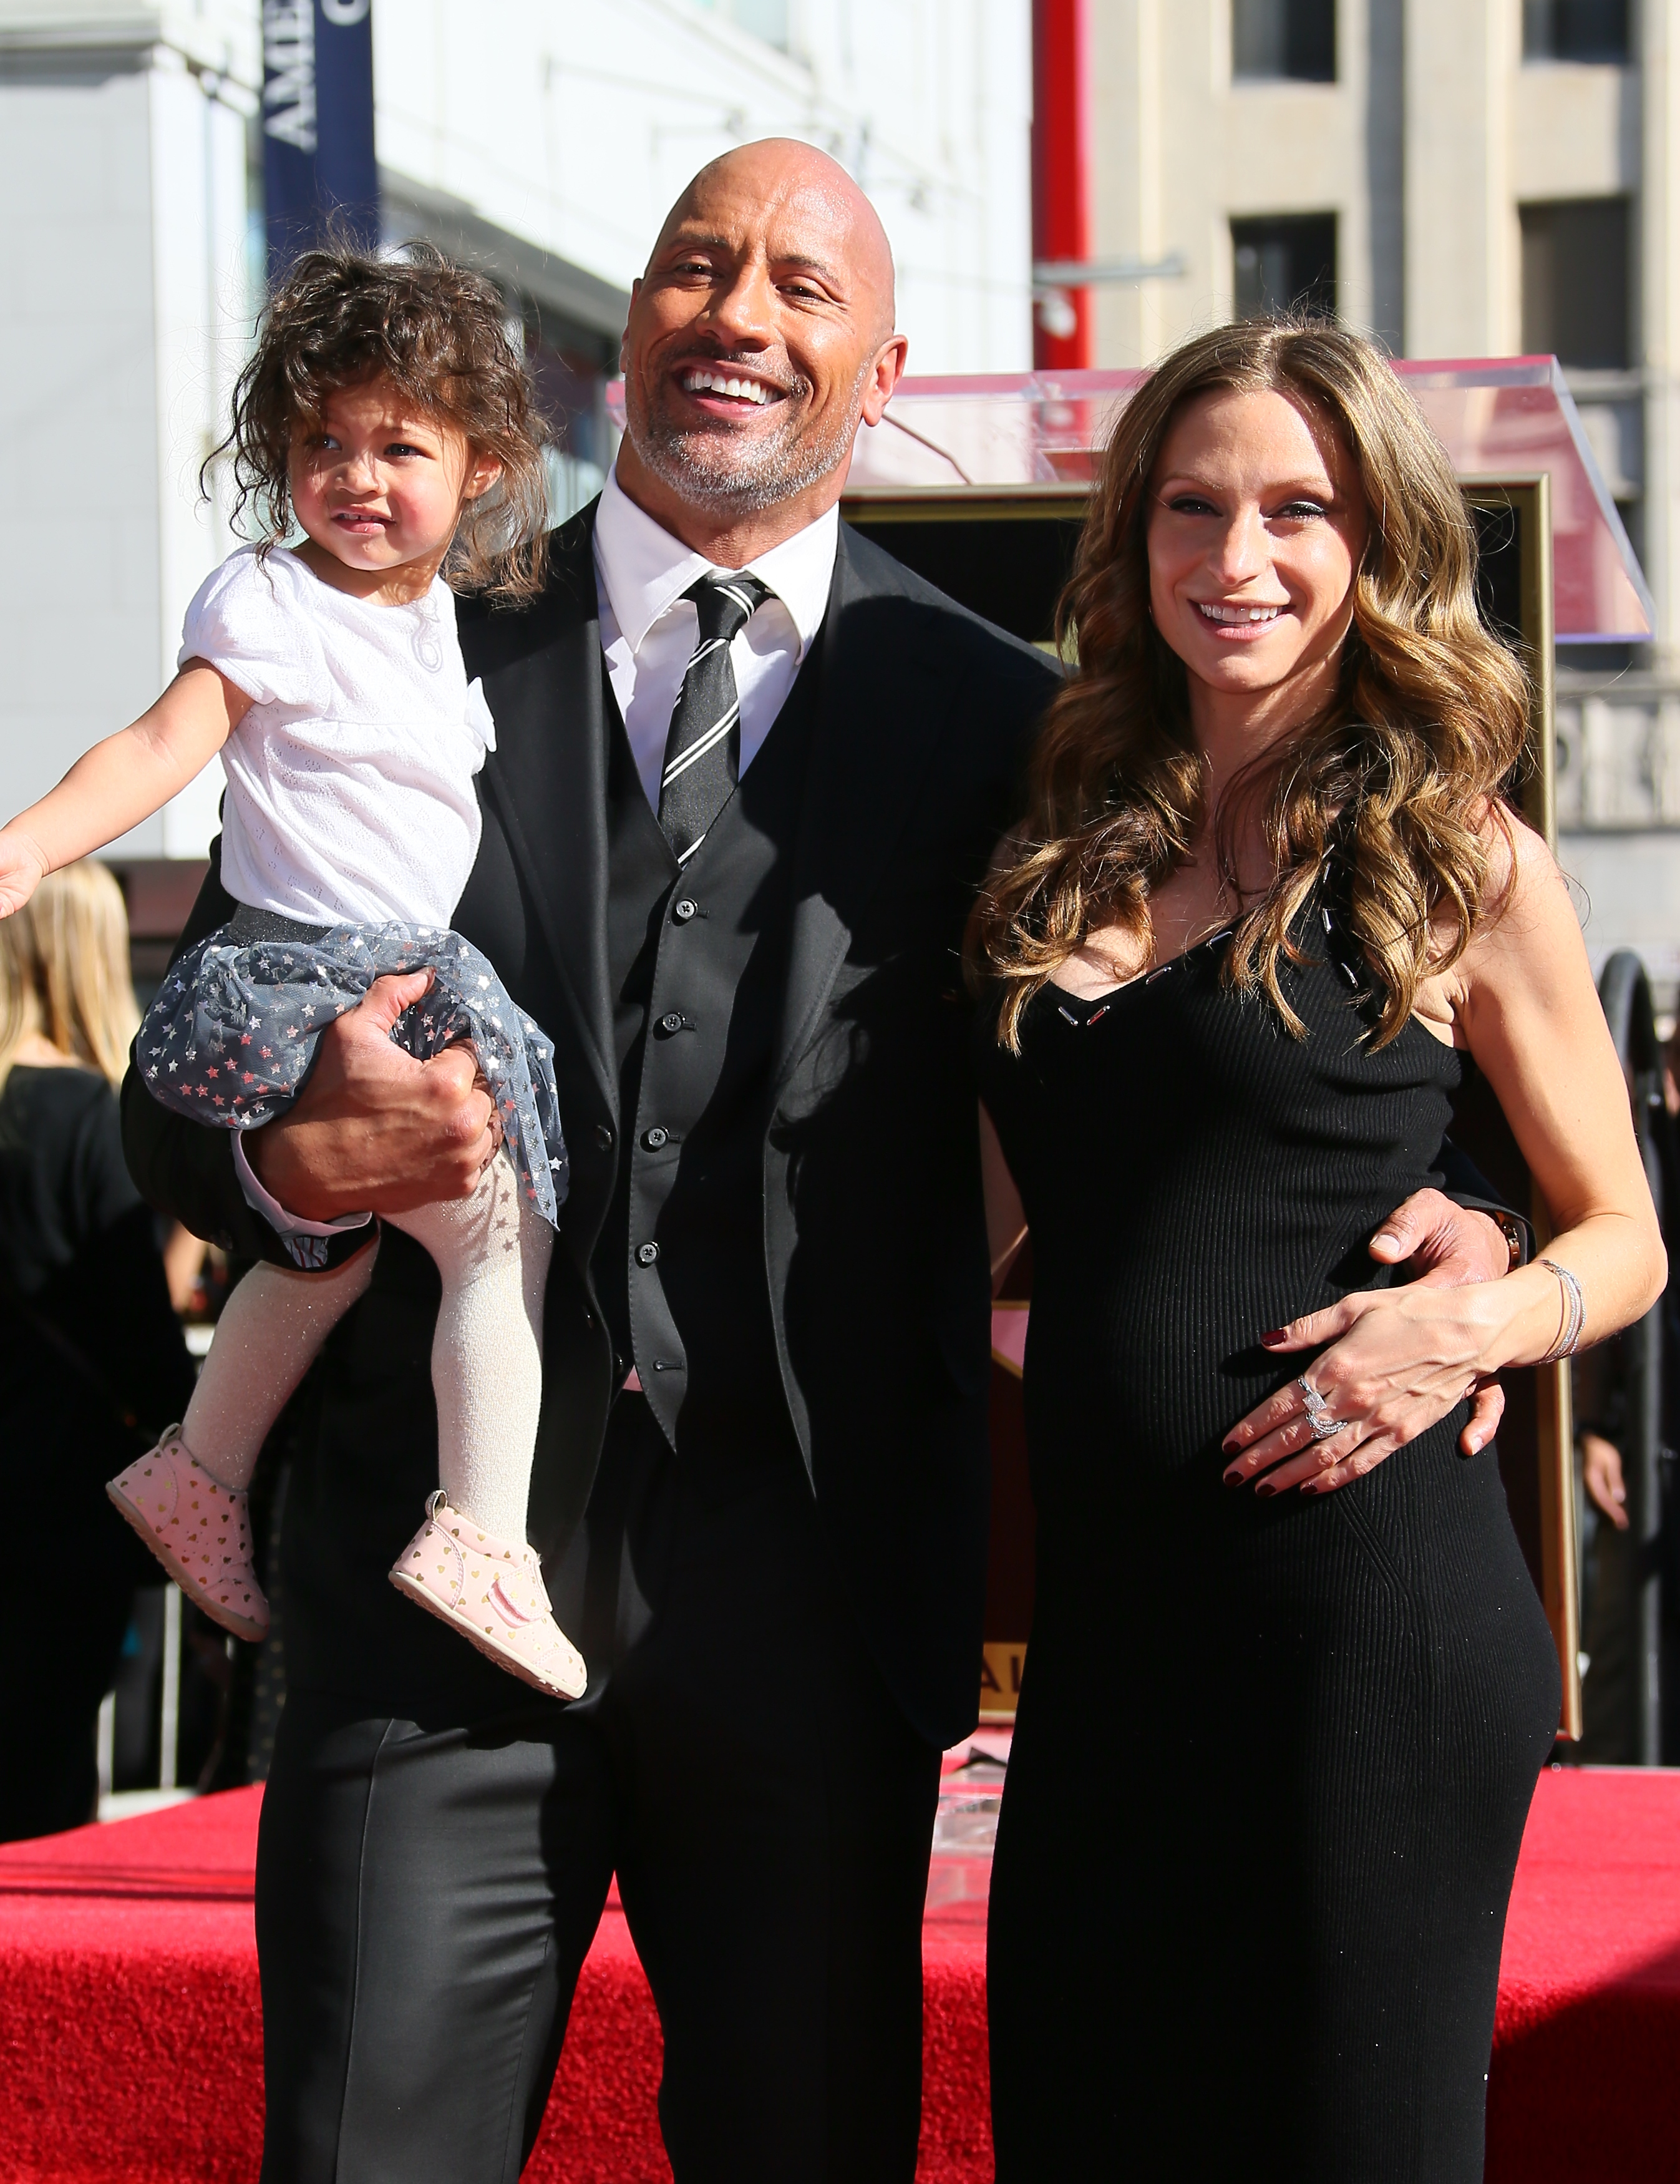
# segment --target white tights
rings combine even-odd
[[[438,1268],[443,1286],[431,1359],[437,1412],[440,1480],[448,1502],[494,1535],[523,1541],[541,1392],[543,1295],[555,1232],[527,1201],[510,1157],[504,1152],[492,1161],[471,1196],[384,1217],[421,1242]],[[330,1273],[296,1273],[263,1263],[240,1281],[227,1301],[182,1424],[186,1446],[214,1479],[232,1488],[247,1486],[268,1433],[335,1324],[367,1289],[376,1253],[370,1248]]]

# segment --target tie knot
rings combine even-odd
[[[701,640],[730,643],[763,601],[770,595],[769,587],[748,573],[703,577],[683,594],[696,604]]]

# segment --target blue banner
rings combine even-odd
[[[262,0],[264,80],[263,116],[267,242],[270,279],[331,228],[370,248],[380,240],[379,187],[375,152],[370,0]]]

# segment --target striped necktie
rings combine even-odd
[[[683,594],[696,604],[699,639],[687,665],[669,730],[661,779],[658,821],[681,864],[691,857],[737,786],[739,767],[739,700],[729,648],[770,589],[751,575],[704,576]]]

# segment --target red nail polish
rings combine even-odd
[[[1255,1493],[1258,1497],[1268,1498],[1274,1495],[1278,1490],[1270,1480],[1262,1479],[1255,1486]]]
[[[1229,1489],[1243,1485],[1246,1475],[1239,1471],[1231,1470],[1222,1474],[1223,1484]]]
[[[1287,1329],[1276,1329],[1264,1332],[1259,1339],[1263,1346],[1274,1346],[1287,1340]]]

